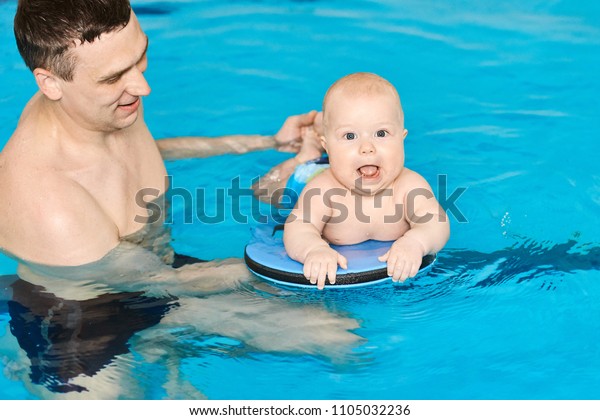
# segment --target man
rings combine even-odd
[[[15,34],[19,51],[32,71],[39,89],[26,106],[16,129],[0,155],[0,249],[22,261],[55,266],[77,266],[100,260],[133,234],[136,245],[144,245],[144,229],[145,209],[140,209],[135,200],[136,193],[146,188],[165,194],[166,170],[161,156],[168,158],[202,156],[224,153],[238,153],[271,147],[284,147],[299,139],[301,126],[312,124],[316,112],[288,118],[277,136],[229,136],[215,139],[199,138],[183,138],[154,141],[144,121],[142,98],[150,93],[150,88],[144,77],[147,61],[148,40],[127,0],[88,0],[81,9],[73,9],[73,2],[50,0],[21,0],[15,18]],[[164,262],[171,263],[172,257],[161,255]]]

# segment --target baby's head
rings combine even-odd
[[[408,131],[404,127],[404,116],[399,96],[393,85],[381,77],[371,73],[354,73],[339,79],[328,90],[323,101],[323,146],[328,153],[332,172],[338,181],[347,188],[362,194],[371,195],[390,187],[400,174],[404,164],[404,152],[403,143]]]
[[[350,99],[354,101],[359,100],[363,97],[371,97],[379,95],[384,96],[388,96],[391,100],[391,104],[399,113],[399,117],[403,123],[404,117],[398,93],[394,86],[385,79],[373,73],[360,72],[347,75],[336,81],[330,86],[325,95],[322,106],[324,123],[326,125],[329,118],[339,110],[335,105],[331,107],[329,105],[339,100]]]

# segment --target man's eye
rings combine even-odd
[[[345,139],[348,140],[354,140],[356,137],[355,133],[346,133],[344,136]]]
[[[113,77],[104,81],[105,84],[113,84],[117,83],[120,79],[120,76],[116,76],[118,77]]]
[[[379,137],[385,137],[387,136],[387,132],[384,130],[379,130],[376,132],[376,136]]]

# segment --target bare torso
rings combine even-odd
[[[331,196],[331,202],[328,207],[332,208],[331,215],[327,220],[323,228],[322,237],[332,244],[355,244],[371,239],[383,241],[392,241],[402,236],[410,227],[404,215],[404,197],[406,193],[403,189],[404,182],[400,179],[385,193],[373,196],[359,196],[342,187],[333,177],[329,171],[325,171],[319,179],[314,179],[324,191],[330,191],[334,189],[340,193]],[[409,170],[405,170],[408,174]]]
[[[136,202],[136,195],[140,190],[147,189],[158,196],[165,192],[166,170],[158,149],[140,114],[132,126],[113,133],[102,142],[87,142],[85,138],[72,140],[47,110],[44,97],[37,93],[24,110],[17,128],[0,155],[0,248],[24,260],[56,265],[79,265],[99,259],[117,245],[121,239],[144,228],[144,223],[135,216],[146,216],[148,211]]]

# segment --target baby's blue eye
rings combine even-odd
[[[354,140],[356,137],[357,136],[353,133],[346,133],[344,136],[345,139],[348,140]]]
[[[385,130],[378,130],[376,134],[377,137],[386,137],[387,133]]]

